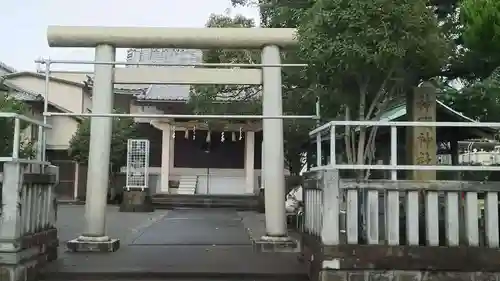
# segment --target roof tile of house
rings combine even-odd
[[[0,62],[0,69],[2,69],[6,71],[8,73],[13,73],[18,71],[14,68],[8,65],[1,61]]]

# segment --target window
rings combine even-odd
[[[38,140],[39,126],[34,124],[33,123],[30,127],[31,134],[30,139],[31,137],[31,141],[33,141]]]

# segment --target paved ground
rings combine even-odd
[[[107,233],[112,237],[121,239],[121,247],[116,253],[94,253],[90,254],[66,252],[64,242],[78,236],[82,230],[84,221],[83,214],[83,206],[60,206],[58,221],[61,243],[59,259],[47,267],[48,277],[62,279],[80,279],[87,275],[87,280],[97,280],[96,276],[137,278],[146,277],[152,278],[197,277],[206,276],[215,281],[219,278],[233,277],[237,280],[248,278],[262,280],[275,280],[279,279],[294,280],[304,279],[305,271],[303,265],[298,262],[296,254],[284,253],[254,253],[250,235],[258,238],[263,231],[262,215],[250,212],[238,212],[230,210],[191,210],[157,211],[153,213],[119,213],[115,207],[108,207],[107,224]]]
[[[233,245],[237,246],[246,245],[252,245],[248,233],[243,226],[242,221],[236,212],[228,211],[218,211],[180,210],[178,211],[172,211],[158,223],[156,223],[145,229],[143,233],[133,241],[132,245],[188,245],[192,246],[197,245]]]

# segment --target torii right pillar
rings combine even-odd
[[[262,169],[265,200],[265,211],[266,233],[256,244],[259,250],[266,251],[282,251],[288,248],[295,248],[296,244],[288,235],[287,230],[285,203],[284,152],[283,119],[263,119],[263,149],[265,152],[263,162],[266,169]],[[268,116],[279,116],[283,115],[282,104],[282,76],[281,67],[277,66],[263,66],[263,115]],[[277,65],[281,64],[280,51],[279,47],[274,45],[269,45],[262,48],[261,63],[267,65]]]

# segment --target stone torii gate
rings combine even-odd
[[[265,152],[263,178],[265,188],[266,228],[266,236],[262,237],[263,243],[289,243],[290,239],[287,233],[285,209],[284,157],[283,136],[283,119],[293,119],[300,118],[313,119],[319,116],[282,116],[282,99],[281,66],[305,66],[303,65],[281,65],[280,48],[295,47],[296,42],[294,29],[270,28],[178,28],[121,27],[91,27],[49,26],[47,34],[49,47],[82,47],[95,48],[95,61],[43,61],[46,65],[46,76],[50,75],[50,64],[60,63],[75,64],[95,64],[92,113],[62,113],[48,112],[45,106],[45,116],[92,116],[87,187],[86,215],[86,225],[83,235],[67,243],[74,251],[116,251],[120,241],[107,236],[105,232],[105,220],[112,124],[112,117],[120,115],[132,117],[156,118],[239,119],[263,119],[263,148]],[[230,84],[263,85],[263,116],[167,115],[112,114],[113,106],[113,83],[122,84]],[[127,64],[115,61],[115,48],[177,48],[208,49],[212,48],[243,49],[262,49],[262,64],[249,65],[225,64],[226,67],[241,67],[237,69],[225,69],[189,68],[173,71],[167,68],[114,68],[119,64]]]

